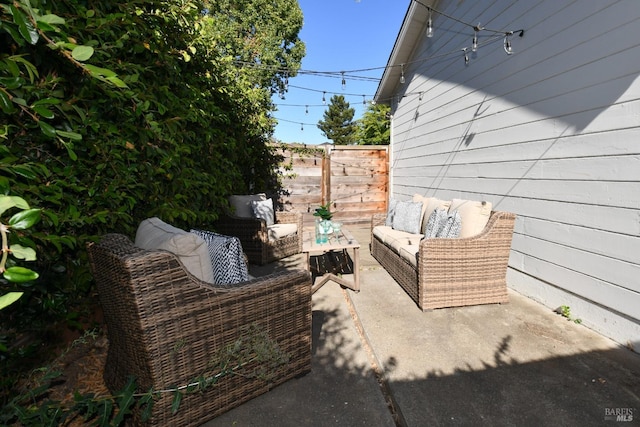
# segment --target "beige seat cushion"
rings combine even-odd
[[[404,259],[410,262],[411,265],[417,270],[417,257],[419,249],[419,245],[411,245],[404,245],[399,248],[399,255]]]
[[[274,224],[267,227],[268,237],[270,241],[275,241],[285,237],[291,236],[297,234],[297,224],[293,223],[277,223],[279,224]]]
[[[404,231],[396,230],[388,226],[376,226],[373,230],[373,235],[386,245],[393,249],[399,254],[400,247],[407,245],[412,245],[419,246],[420,241],[424,235],[409,233]]]
[[[199,279],[209,283],[214,283],[214,274],[206,242],[200,237],[164,222],[156,217],[143,220],[137,230],[135,240],[135,245],[140,248],[148,250],[166,250],[175,254],[190,273]]]
[[[229,198],[230,207],[232,215],[243,218],[255,218],[255,217],[251,201],[266,201],[266,193],[261,193],[253,195],[231,195]]]
[[[449,212],[452,213],[457,210],[461,218],[461,225],[460,238],[471,237],[481,233],[487,224],[492,210],[492,205],[490,202],[482,201],[473,201],[457,199],[453,199],[449,208]]]

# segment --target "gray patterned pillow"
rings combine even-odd
[[[424,238],[431,238],[440,237],[439,234],[445,225],[447,221],[448,217],[447,210],[443,209],[435,209],[431,214],[426,225],[425,230]]]
[[[393,219],[393,229],[408,232],[414,234],[419,234],[420,232],[422,208],[422,202],[402,201],[398,201],[396,205],[395,212]]]
[[[204,230],[191,229],[190,232],[201,237],[207,244],[214,275],[214,283],[220,285],[232,285],[249,280],[248,271],[243,252],[240,240],[236,237],[227,236]]]
[[[449,214],[442,228],[438,233],[436,237],[447,238],[455,238],[459,237],[461,229],[461,217],[458,211],[454,210],[453,212]]]
[[[393,218],[394,218],[397,205],[397,200],[392,198],[389,201],[389,205],[386,219],[385,224],[387,226],[393,227]]]

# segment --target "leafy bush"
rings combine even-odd
[[[85,250],[86,243],[103,234],[114,231],[133,236],[138,223],[146,217],[157,216],[180,227],[208,227],[218,216],[229,194],[251,190],[276,192],[275,157],[267,145],[273,130],[271,92],[283,89],[283,79],[294,75],[304,54],[304,45],[297,37],[303,17],[295,0],[182,1],[71,2],[64,0],[0,0],[0,152],[0,187],[42,209],[42,221],[28,239],[28,245],[37,251],[39,279],[24,287],[24,297],[0,313],[0,342],[10,342],[17,333],[38,332],[59,320],[77,325],[88,301],[95,301]],[[26,355],[23,348],[0,353],[0,362]]]

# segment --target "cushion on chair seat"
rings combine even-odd
[[[213,271],[206,242],[200,237],[181,229],[166,223],[156,217],[143,220],[140,224],[137,230],[135,240],[135,245],[140,248],[148,250],[166,250],[175,254],[180,260],[189,273],[201,280],[209,283],[213,283],[214,279]]]
[[[285,223],[281,224],[277,223],[267,227],[268,237],[270,241],[275,241],[285,237],[291,236],[296,234],[298,230],[297,224],[293,223]]]

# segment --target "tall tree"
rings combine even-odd
[[[343,95],[333,95],[330,100],[330,103],[323,115],[323,120],[319,121],[317,126],[327,138],[331,140],[337,145],[347,145],[355,143],[356,124],[353,120],[355,111],[345,99]]]
[[[356,122],[358,126],[356,136],[356,140],[359,145],[386,145],[390,143],[390,121],[389,119],[390,107],[384,104],[370,103],[368,106],[361,119]]]

